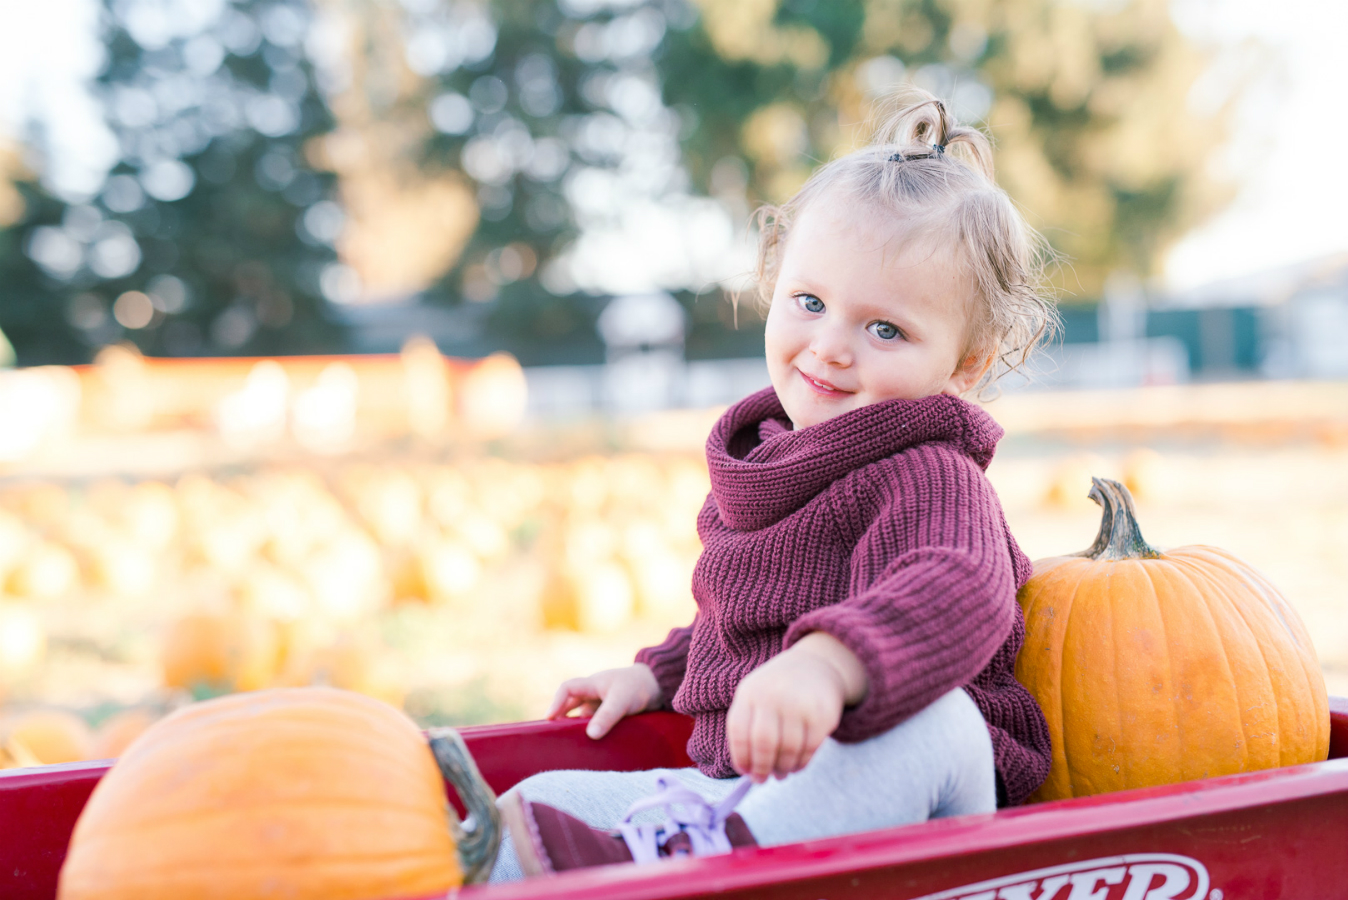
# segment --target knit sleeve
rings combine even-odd
[[[658,645],[640,650],[636,655],[635,662],[645,664],[652,670],[660,687],[662,696],[661,708],[668,709],[684,678],[693,627],[691,625],[672,629],[663,642]]]
[[[1010,551],[1000,525],[1000,508],[990,485],[972,462],[947,450],[922,448],[915,459],[909,453],[905,463],[873,474],[889,483],[856,484],[852,495],[839,498],[842,521],[863,523],[852,557],[850,591],[839,603],[817,609],[794,621],[784,640],[788,647],[808,633],[821,630],[838,639],[859,657],[868,675],[868,691],[861,702],[845,711],[834,738],[851,743],[881,734],[952,689],[966,685],[985,668],[1013,630],[1016,586]]]

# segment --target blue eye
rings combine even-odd
[[[892,340],[902,336],[901,331],[896,326],[891,323],[882,321],[877,321],[868,326],[872,333],[879,338],[886,341]]]
[[[816,313],[824,311],[825,307],[823,301],[814,295],[806,294],[801,294],[796,296],[802,308],[809,312]]]

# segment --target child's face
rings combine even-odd
[[[856,203],[821,197],[805,208],[788,237],[766,324],[766,356],[772,384],[796,430],[816,424],[847,411],[889,399],[915,399],[940,393],[961,394],[976,384],[982,369],[964,359],[972,287],[948,253],[934,249]]]

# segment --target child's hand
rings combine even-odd
[[[644,664],[638,663],[628,667],[605,670],[586,677],[570,679],[560,686],[545,715],[547,719],[559,719],[576,709],[594,714],[586,729],[587,735],[593,739],[601,738],[624,716],[638,713],[657,706],[661,700],[661,690],[652,670]]]
[[[762,784],[771,774],[781,778],[806,766],[824,739],[837,728],[844,706],[861,701],[867,689],[867,675],[859,659],[844,645],[826,633],[814,631],[746,676],[738,686],[727,717],[727,732],[734,769]]]

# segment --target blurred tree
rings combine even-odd
[[[608,296],[578,286],[573,250],[586,233],[623,228],[622,212],[638,203],[688,200],[689,179],[680,162],[679,140],[688,122],[663,102],[658,56],[670,29],[693,27],[697,13],[685,0],[505,0],[487,5],[419,0],[317,0],[321,17],[341,38],[352,69],[342,88],[328,96],[338,126],[310,145],[310,159],[338,175],[338,193],[348,218],[335,245],[344,263],[352,267],[367,301],[420,298],[455,310],[463,340],[441,340],[448,350],[470,353],[505,347],[528,363],[599,361],[604,353],[593,323]],[[731,313],[715,284],[699,298],[677,276],[665,282],[694,313],[687,348],[691,355],[734,355],[756,352],[760,338],[730,329]]]
[[[425,178],[448,179],[457,172],[466,177],[476,217],[451,266],[425,294],[430,301],[455,306],[478,324],[479,334],[488,345],[507,347],[529,363],[598,361],[603,354],[593,322],[607,300],[575,268],[576,245],[585,235],[625,228],[623,214],[642,204],[688,200],[689,177],[681,164],[679,141],[689,123],[663,101],[659,58],[670,31],[695,25],[697,13],[685,0],[501,0],[484,9],[475,5],[405,2],[401,59],[377,52],[393,70],[382,80],[395,84],[399,63],[408,78],[391,115],[424,129],[418,165]],[[696,298],[687,279],[663,277],[663,284],[695,311],[688,350],[745,352],[722,322],[721,290],[713,284],[703,299]],[[366,34],[385,8],[368,0],[363,4]]]
[[[34,175],[23,162],[18,147],[0,147],[0,329],[16,359],[7,359],[6,363],[17,362],[21,364],[80,360],[87,352],[76,331],[62,316],[51,295],[52,281],[23,251],[23,238],[39,226],[59,223],[64,205],[41,188]]]
[[[1197,113],[1188,101],[1205,59],[1171,22],[1167,0],[1120,0],[1110,3],[1058,0],[699,0],[699,27],[670,33],[659,62],[668,102],[696,113],[696,124],[684,142],[684,159],[696,183],[714,193],[744,186],[755,200],[781,201],[805,179],[813,165],[855,145],[869,107],[906,79],[948,100],[961,120],[984,124],[995,140],[999,179],[1069,264],[1058,276],[1065,300],[1098,298],[1107,276],[1120,269],[1141,277],[1153,275],[1168,245],[1225,201],[1228,190],[1207,178],[1207,161],[1225,135],[1224,109]]]
[[[314,80],[324,76],[305,54],[312,14],[303,3],[248,0],[227,4],[165,4],[149,0],[109,0],[105,17],[107,61],[96,88],[121,154],[96,198],[66,204],[31,186],[25,211],[3,234],[5,266],[28,274],[25,282],[7,282],[0,326],[13,334],[22,362],[83,361],[95,347],[128,339],[147,353],[174,355],[225,353],[291,353],[335,348],[340,328],[326,315],[321,292],[341,299],[349,276],[329,246],[340,227],[341,209],[330,200],[332,176],[306,163],[304,142],[330,128],[332,118]],[[21,248],[39,273],[14,251]]]
[[[345,220],[335,243],[341,258],[359,278],[360,293],[366,301],[401,300],[417,294],[452,267],[478,223],[478,211],[468,179],[456,168],[426,162],[422,147],[432,129],[425,100],[426,82],[405,62],[404,40],[413,59],[418,38],[413,30],[404,35],[405,20],[397,5],[376,0],[317,0],[320,27],[333,35],[347,70],[327,96],[337,124],[332,132],[308,144],[309,159],[337,174]],[[474,45],[470,53],[490,55],[495,30],[485,15],[474,7],[450,11],[457,32]]]
[[[538,0],[497,0],[491,7],[494,42],[482,27],[464,28],[463,7],[405,1],[406,65],[424,80],[403,95],[431,120],[422,167],[441,172],[459,169],[472,180],[481,217],[453,267],[432,295],[447,303],[482,304],[490,332],[536,362],[550,344],[594,340],[590,321],[599,304],[576,291],[564,263],[579,234],[613,224],[613,203],[692,190],[719,199],[741,224],[755,205],[787,197],[819,162],[855,145],[870,108],[909,80],[947,99],[960,119],[983,124],[995,137],[1000,180],[1067,261],[1057,278],[1065,300],[1095,300],[1112,272],[1152,275],[1169,243],[1216,208],[1226,194],[1206,177],[1206,162],[1224,134],[1222,109],[1200,116],[1187,101],[1205,60],[1171,23],[1166,0],[1119,0],[1108,5],[1077,0]],[[699,355],[750,349],[731,337],[720,289],[713,287],[696,304],[691,290],[678,295],[693,311],[689,352]]]
[[[575,264],[577,247],[597,233],[630,230],[632,208],[716,198],[738,230],[755,204],[788,196],[816,164],[854,145],[869,107],[907,79],[948,99],[962,120],[984,123],[996,141],[1000,179],[1070,264],[1060,277],[1067,298],[1095,299],[1112,271],[1151,275],[1167,245],[1223,199],[1203,173],[1221,133],[1221,109],[1204,119],[1185,104],[1204,60],[1171,24],[1166,0],[498,0],[236,0],[230,4],[151,0],[106,0],[109,62],[98,86],[122,155],[97,199],[67,205],[28,183],[22,212],[0,231],[0,265],[7,267],[0,327],[13,333],[23,362],[67,357],[124,337],[151,353],[292,352],[340,347],[341,333],[330,304],[417,296],[454,310],[468,351],[506,347],[529,363],[598,360],[601,349],[592,323],[605,298],[593,295]],[[751,311],[741,308],[738,334],[720,288],[690,269],[659,276],[692,312],[688,352],[700,356],[749,351],[757,339]],[[684,241],[709,218],[653,240]],[[587,265],[604,267],[607,258],[591,251]]]
[[[539,264],[553,259],[575,233],[572,207],[559,188],[572,154],[557,127],[563,116],[580,110],[580,80],[591,67],[560,51],[552,31],[563,20],[554,0],[522,0],[489,8],[472,3],[404,2],[401,8],[378,0],[319,0],[319,8],[344,38],[353,75],[330,100],[339,127],[312,146],[311,158],[338,175],[340,197],[349,217],[335,246],[357,275],[366,301],[401,300],[416,296],[457,309],[461,340],[446,349],[472,353],[505,347],[532,363],[594,358],[600,349],[593,318],[604,301],[555,282]]]

